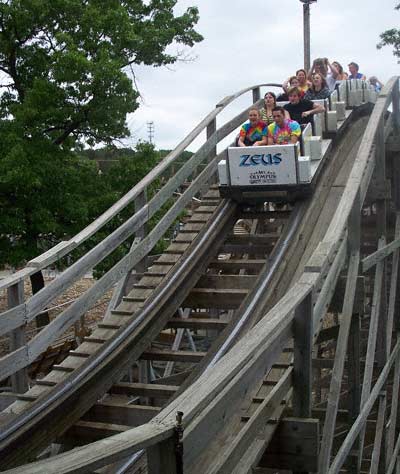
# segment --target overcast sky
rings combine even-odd
[[[223,97],[254,84],[282,81],[303,65],[303,22],[302,5],[299,0],[252,0],[178,0],[177,13],[181,12],[189,6],[195,5],[199,8],[200,18],[197,29],[205,39],[188,52],[197,59],[186,63],[180,62],[169,68],[140,67],[135,70],[138,84],[143,100],[139,109],[127,118],[133,137],[127,143],[133,145],[137,139],[147,140],[147,122],[154,121],[155,143],[157,148],[173,149]],[[382,82],[399,73],[399,67],[389,46],[381,50],[376,49],[380,33],[386,29],[400,26],[400,12],[393,10],[398,0],[319,0],[311,6],[311,58],[325,56],[346,66],[351,60],[359,63],[361,72],[368,76],[376,74]],[[217,118],[219,127],[247,104],[248,97],[222,114]]]

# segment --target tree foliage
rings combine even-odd
[[[377,48],[380,49],[385,46],[393,46],[393,53],[395,57],[399,58],[398,62],[400,62],[400,30],[395,28],[387,30],[380,35],[381,41],[377,44]],[[400,10],[400,3],[395,6],[395,10]]]
[[[77,140],[84,139],[94,143],[127,136],[128,132],[125,122],[126,113],[136,111],[138,93],[133,87],[127,68],[141,64],[160,66],[172,63],[178,59],[178,55],[170,52],[168,47],[173,43],[192,46],[203,38],[193,29],[198,17],[197,8],[189,8],[182,16],[174,17],[173,9],[177,0],[151,0],[146,2],[139,0],[8,0],[0,3],[0,70],[6,75],[0,104],[3,118],[11,116],[20,122],[26,134],[32,136],[41,135],[49,138],[56,144],[64,144],[69,137]]]
[[[191,47],[203,38],[194,30],[198,17],[197,8],[189,8],[180,16],[174,15],[175,0],[0,0],[0,264],[19,265],[59,241],[75,233],[103,210],[105,203],[116,199],[120,192],[112,191],[104,180],[100,180],[93,162],[76,154],[86,146],[101,143],[110,143],[129,134],[126,123],[126,114],[137,110],[139,94],[133,83],[134,66],[142,64],[160,66],[173,63],[179,59],[179,52],[173,52],[179,45]],[[138,174],[136,179],[141,176],[139,169],[131,170]],[[132,172],[126,175],[132,180]]]

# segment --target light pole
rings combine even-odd
[[[304,68],[307,72],[310,68],[310,4],[315,2],[318,0],[300,0],[303,4],[303,25],[304,47]]]

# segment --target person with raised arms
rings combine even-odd
[[[249,109],[248,115],[249,121],[242,125],[240,132],[237,145],[240,147],[253,146],[258,146],[267,145],[267,127],[266,123],[261,120],[259,111],[255,106]]]
[[[311,68],[308,75],[310,82],[312,79],[313,74],[318,73],[322,75],[326,81],[327,85],[331,92],[335,89],[337,79],[339,72],[334,63],[331,64],[328,58],[318,58],[315,59]]]
[[[299,123],[293,120],[285,118],[285,108],[278,106],[273,109],[273,114],[274,122],[268,126],[268,145],[282,145],[293,144],[297,143],[300,137],[301,133],[301,129]]]

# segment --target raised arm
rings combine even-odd
[[[327,58],[327,64],[332,74],[332,76],[336,79],[339,74],[339,69],[338,71],[337,67],[330,63],[330,62]]]

